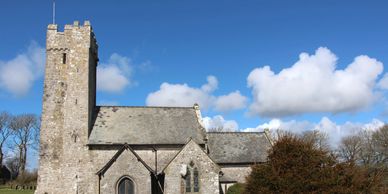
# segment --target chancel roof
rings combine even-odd
[[[184,144],[191,138],[200,144],[204,144],[205,135],[205,131],[198,120],[197,110],[193,107],[128,107],[106,106],[97,107],[97,115],[89,139],[89,144],[91,145],[122,144],[126,143],[130,145],[163,145]]]
[[[266,162],[268,149],[271,147],[271,143],[264,132],[212,132],[207,134],[208,138],[209,154],[212,159],[219,164],[238,164],[255,163],[259,163]]]

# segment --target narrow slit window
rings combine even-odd
[[[64,54],[63,52],[62,59],[62,63],[65,64],[66,64],[66,59],[67,61],[66,57],[67,57],[65,52]]]
[[[193,179],[194,184],[194,192],[199,192],[199,173],[197,168],[194,168],[194,174],[193,172],[194,176],[193,178],[194,180]]]

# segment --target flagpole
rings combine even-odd
[[[53,2],[53,24],[55,24],[55,0]]]

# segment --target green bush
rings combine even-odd
[[[243,184],[239,183],[237,183],[228,188],[227,193],[225,194],[243,194],[244,187]]]

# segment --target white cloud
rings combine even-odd
[[[385,73],[384,77],[379,81],[378,86],[379,88],[388,90],[388,73]]]
[[[284,69],[277,74],[272,71],[269,66],[254,69],[247,78],[248,86],[252,88],[252,92],[254,101],[250,106],[250,113],[254,115],[277,117],[292,115],[310,112],[328,112],[332,113],[345,112],[353,112],[367,107],[377,98],[374,89],[378,75],[382,73],[383,69],[383,64],[375,59],[363,55],[356,57],[352,63],[342,70],[336,70],[337,57],[328,49],[322,47],[317,49],[314,55],[309,55],[306,53],[301,53],[297,62],[289,68]]]
[[[239,91],[235,91],[227,95],[223,95],[218,97],[215,102],[215,110],[222,112],[227,112],[233,110],[241,109],[245,107],[246,107],[247,102],[247,98],[245,96],[241,95]]]
[[[134,85],[135,82],[131,80],[131,77],[133,72],[133,68],[130,59],[115,53],[109,57],[108,63],[102,64],[97,67],[97,89],[101,91],[110,92],[119,92],[123,91],[126,87]]]
[[[208,76],[207,79],[207,84],[204,84],[201,88],[201,90],[207,93],[209,93],[213,91],[218,88],[218,81],[216,77],[214,76]]]
[[[202,118],[205,129],[208,131],[212,129],[223,129],[223,131],[232,131],[230,132],[236,131],[240,128],[238,128],[238,124],[236,121],[232,120],[225,120],[221,115],[217,115],[213,117],[204,117],[203,120]]]
[[[114,66],[105,66],[107,67],[102,66],[97,68],[97,89],[102,91],[111,92],[118,92],[122,91],[125,87],[129,85],[130,81],[129,80],[118,67]]]
[[[200,108],[208,109],[211,105],[215,98],[208,93],[212,84],[212,83],[208,82],[208,83],[202,86],[202,88],[194,88],[190,87],[186,84],[178,84],[162,83],[159,90],[148,95],[146,100],[146,104],[150,106],[193,106],[196,102],[202,107]],[[207,80],[213,80],[213,78],[208,79],[215,76],[209,76]]]
[[[279,119],[273,119],[266,123],[260,125],[255,128],[251,128],[243,129],[242,131],[250,132],[253,131],[262,131],[267,128],[273,131],[278,129],[290,131],[296,133],[300,133],[306,131],[313,130],[317,130],[322,132],[328,134],[330,140],[334,145],[338,144],[341,138],[349,135],[354,134],[361,130],[375,130],[383,126],[384,124],[383,122],[377,119],[374,119],[370,122],[366,123],[350,122],[346,122],[343,124],[337,124],[326,117],[324,117],[317,123],[306,121],[298,121],[294,120],[288,121],[283,121]]]
[[[151,93],[147,96],[146,103],[149,106],[192,106],[197,103],[204,109],[214,108],[218,111],[230,111],[238,109],[244,108],[246,103],[246,97],[242,96],[239,91],[233,92],[229,94],[219,97],[212,95],[212,92],[217,89],[218,85],[218,79],[214,76],[207,76],[207,83],[198,88],[192,87],[187,84],[178,84],[162,83],[159,90]]]
[[[12,94],[16,96],[22,96],[28,93],[34,82],[34,81],[43,76],[44,68],[45,54],[45,50],[41,47],[33,40],[28,47],[26,52],[19,54],[15,58],[8,61],[0,61],[0,88],[3,88]]]

